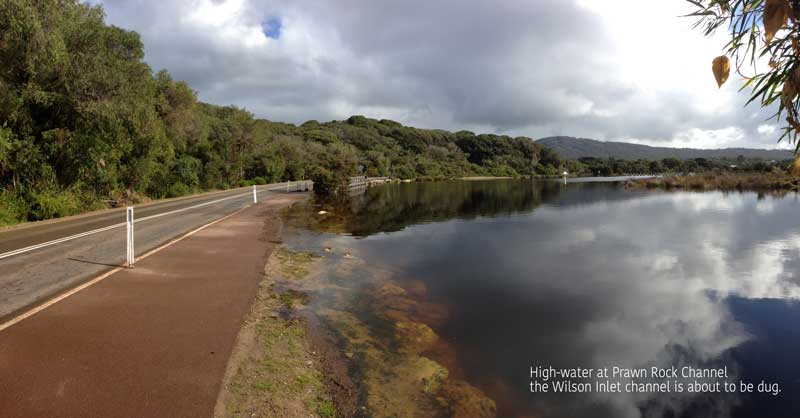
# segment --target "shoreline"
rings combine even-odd
[[[282,245],[287,222],[284,212],[272,220],[277,226],[277,231],[264,235],[270,246],[257,293],[244,318],[228,362],[214,409],[214,418],[265,416],[280,418],[292,418],[298,416],[317,416],[323,418],[351,416],[356,412],[356,395],[346,365],[318,322],[299,310],[308,300],[308,295],[300,292],[278,290],[287,275],[300,277],[308,274],[307,265],[311,259],[303,254],[294,258]],[[286,211],[297,210],[293,204]]]
[[[725,191],[784,193],[800,191],[800,177],[794,177],[788,174],[766,173],[701,173],[703,174],[657,177],[625,181],[625,188],[633,190],[645,189],[649,190],[684,191]]]
[[[443,320],[448,310],[425,299],[428,291],[422,282],[400,284],[393,279],[389,270],[371,266],[349,247],[326,238],[306,246],[303,223],[290,218],[293,212],[304,210],[299,204],[286,209],[281,219],[281,232],[267,261],[257,295],[244,321],[228,364],[214,413],[214,418],[264,416],[279,418],[306,416],[325,418],[362,417],[389,418],[404,410],[418,417],[468,416],[476,418],[496,417],[496,404],[486,393],[467,382],[459,363],[452,358],[453,348],[438,336],[428,324]],[[360,315],[369,311],[370,318],[384,325],[380,328]]]

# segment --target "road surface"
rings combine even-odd
[[[125,262],[126,256],[126,229],[124,225],[109,230],[16,255],[4,256],[15,250],[101,228],[114,226],[125,222],[125,208],[107,211],[21,226],[0,232],[0,323],[17,313],[45,299],[77,285]],[[251,188],[240,188],[222,192],[160,202],[135,208],[136,219],[135,230],[136,254],[140,255],[168,241],[172,238],[237,210],[253,202]],[[258,186],[259,199],[266,199],[270,195],[282,192],[285,187],[278,185]],[[179,210],[179,212],[150,219],[143,218]]]
[[[177,242],[140,261],[134,269],[122,269],[105,279],[0,332],[0,418],[51,418],[211,417],[229,357],[244,316],[263,276],[265,261],[280,235],[279,209],[306,197],[302,194],[280,194],[250,207]],[[104,244],[99,242],[74,253],[103,250]],[[185,214],[192,222],[214,215]],[[162,236],[155,227],[145,233]]]

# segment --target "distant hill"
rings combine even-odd
[[[658,147],[622,142],[607,142],[583,138],[558,136],[540,139],[536,142],[554,150],[564,157],[571,158],[591,157],[604,158],[615,158],[629,160],[643,159],[656,160],[672,157],[684,160],[696,158],[705,158],[712,159],[725,158],[734,159],[741,155],[747,158],[759,158],[767,160],[784,160],[793,158],[793,152],[786,150],[773,150],[742,148],[702,149]]]

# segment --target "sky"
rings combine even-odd
[[[747,92],[737,92],[743,81],[735,74],[719,89],[711,72],[711,60],[722,53],[725,33],[708,38],[692,28],[693,18],[680,17],[691,11],[691,5],[683,0],[263,0],[94,0],[105,7],[108,23],[139,32],[145,45],[145,59],[155,71],[166,69],[177,79],[185,80],[204,102],[244,107],[260,118],[295,123],[344,119],[354,114],[391,119],[411,126],[539,138],[560,135],[668,146],[704,148],[740,147],[765,148],[791,148],[789,143],[777,143],[779,124],[767,118],[775,111],[745,105]]]

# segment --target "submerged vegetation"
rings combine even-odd
[[[347,248],[336,247],[336,239],[309,248],[325,256],[308,257],[308,249],[297,250],[284,248],[270,259],[272,276],[276,291],[293,301],[287,308],[289,317],[320,324],[316,332],[326,335],[325,341],[314,348],[323,352],[329,344],[331,354],[322,365],[326,371],[320,387],[339,388],[342,396],[323,397],[304,403],[309,412],[321,417],[369,417],[373,418],[416,417],[490,418],[496,415],[496,404],[479,389],[452,375],[445,361],[454,361],[453,350],[427,325],[442,321],[447,314],[446,309],[425,301],[427,292],[421,281],[403,288],[393,280],[389,271],[369,266],[363,259],[351,254]],[[294,274],[298,263],[303,264],[303,274]],[[309,295],[299,302],[298,294]],[[270,416],[284,416],[279,413]]]

